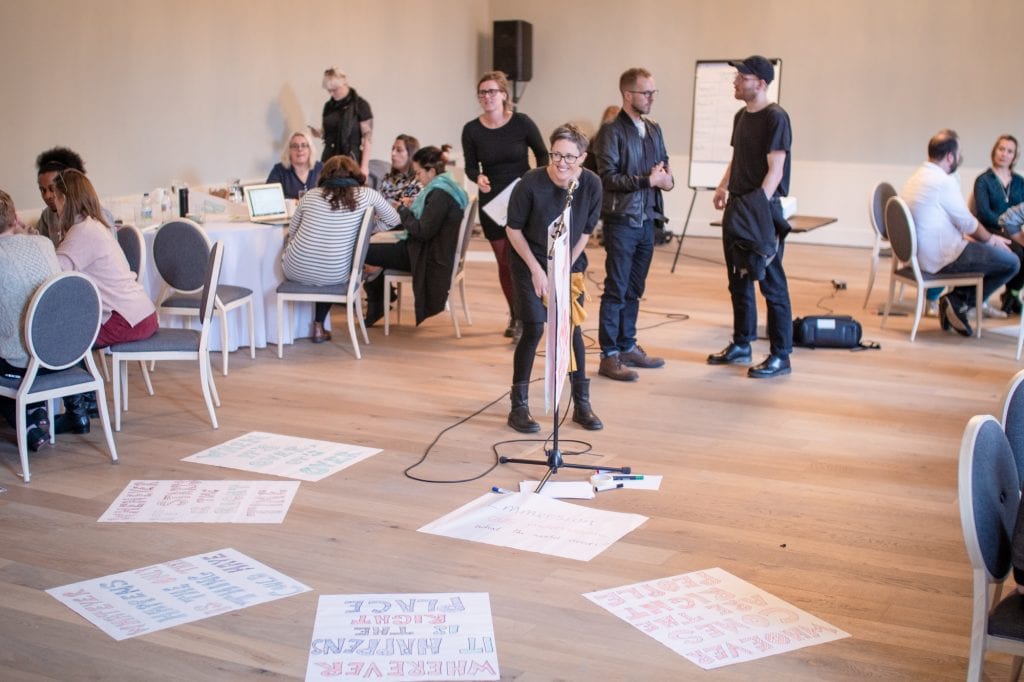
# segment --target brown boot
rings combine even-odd
[[[599,369],[599,374],[611,379],[621,381],[635,381],[639,378],[637,372],[629,369],[622,364],[620,356],[617,354],[601,358]]]
[[[331,340],[331,336],[330,332],[325,330],[322,323],[314,322],[313,325],[313,329],[311,341],[315,344],[319,344]]]

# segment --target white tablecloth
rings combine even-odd
[[[250,288],[254,293],[255,343],[260,349],[277,342],[276,288],[284,278],[281,263],[286,228],[278,225],[265,225],[248,222],[212,222],[208,221],[202,226],[213,242],[220,240],[224,243],[224,255],[220,283]],[[243,307],[228,312],[229,351],[248,346],[249,327],[247,310]],[[156,227],[143,229],[147,248],[147,263],[144,285],[148,294],[155,300],[165,284],[157,272],[152,256]],[[313,304],[295,303],[295,325],[292,330],[285,329],[285,342],[289,343],[295,338],[310,337],[313,318]],[[210,338],[210,349],[221,350],[219,317],[215,316]],[[160,321],[163,326],[184,325],[182,317],[164,315]],[[192,318],[192,327],[198,328],[197,318]]]

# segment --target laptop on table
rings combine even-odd
[[[282,185],[278,183],[252,185],[244,187],[244,198],[249,214],[250,222],[270,224],[286,224],[289,220],[288,212]]]

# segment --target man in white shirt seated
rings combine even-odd
[[[955,172],[962,160],[956,131],[945,129],[933,136],[928,145],[928,161],[917,169],[901,190],[900,195],[909,206],[916,227],[919,265],[926,272],[936,274],[979,273],[983,275],[983,301],[1014,276],[1020,267],[1020,260],[1008,247],[1009,241],[986,230],[969,211],[960,189],[959,177]],[[939,315],[944,329],[952,329],[965,336],[973,334],[969,322],[974,294],[974,287],[957,287],[939,299]]]

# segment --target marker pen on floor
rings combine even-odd
[[[612,478],[614,480],[643,480],[645,475],[613,475]]]
[[[607,484],[602,486],[594,486],[594,493],[601,492],[608,490],[625,488],[623,483],[616,483],[618,484],[611,485]]]
[[[515,491],[507,489],[502,488],[497,486],[492,486],[491,492],[501,494],[514,494]]]

